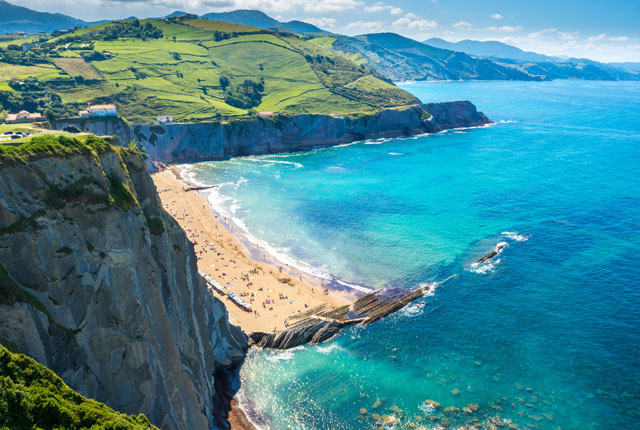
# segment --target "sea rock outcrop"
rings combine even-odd
[[[56,372],[72,388],[117,410],[127,413],[143,413],[157,426],[164,429],[210,429],[214,421],[215,373],[241,362],[246,351],[248,341],[240,329],[230,324],[224,305],[208,293],[204,281],[198,273],[193,247],[178,224],[164,211],[142,156],[134,151],[105,145],[102,149],[61,155],[37,153],[31,159],[0,164],[0,315],[0,343],[10,344]]]

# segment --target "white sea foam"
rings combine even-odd
[[[437,282],[432,282],[428,283],[420,283],[418,286],[423,288],[426,292],[422,295],[425,297],[430,297],[435,295],[435,292],[440,283]]]
[[[509,244],[503,241],[498,243],[493,249],[496,253],[492,258],[486,261],[481,263],[475,262],[471,264],[468,270],[475,273],[480,274],[484,274],[489,273],[494,271],[496,266],[501,262],[501,259],[496,259],[496,256],[502,253]]]
[[[402,156],[405,154],[394,152],[389,152],[388,154],[392,156]]]
[[[345,351],[345,349],[335,343],[333,343],[327,346],[317,346],[316,348],[317,352],[318,352],[324,355],[328,355],[333,351],[337,351],[335,350],[341,351]]]
[[[271,362],[286,361],[293,359],[296,352],[306,349],[304,345],[298,346],[290,349],[284,350],[270,350],[270,352],[265,358]]]
[[[353,142],[341,144],[339,145],[335,145],[334,148],[338,148],[351,146],[360,143],[359,141],[355,141],[357,142]]]
[[[230,224],[226,227],[239,230],[242,239],[247,242],[254,248],[261,250],[267,255],[283,266],[293,268],[314,278],[327,282],[334,282],[349,288],[368,293],[374,290],[373,289],[339,280],[330,275],[325,266],[318,267],[292,257],[288,248],[274,246],[252,234],[245,222],[238,214],[242,209],[237,199],[222,192],[228,187],[233,187],[237,189],[240,185],[249,181],[245,178],[241,178],[236,181],[220,183],[215,187],[206,190],[207,200],[210,205],[223,221]],[[186,165],[182,173],[193,183],[202,186],[212,185],[197,181],[194,176],[190,165]]]
[[[522,235],[517,232],[513,232],[505,231],[501,233],[501,234],[506,237],[515,241],[520,242],[524,242],[528,240],[528,236]]]
[[[499,123],[506,124],[515,123],[518,121],[510,120],[502,120],[498,122],[501,122]]]
[[[242,384],[240,390],[236,393],[235,397],[238,403],[238,407],[243,411],[247,419],[253,426],[257,430],[269,430],[269,422],[262,419],[262,417],[257,416],[257,411],[250,407],[251,402],[248,399],[245,393],[245,389],[244,384]]]
[[[244,160],[246,161],[262,163],[277,164],[293,165],[296,168],[300,168],[304,167],[303,164],[297,162],[282,160],[276,160],[269,158],[251,158],[249,157]]]
[[[332,278],[332,282],[333,281],[341,285],[367,293],[373,292],[375,289],[353,283],[349,283],[338,279]]]
[[[423,302],[419,302],[421,303],[415,303],[407,306],[402,309],[399,313],[401,316],[408,317],[414,317],[423,314],[425,303]]]
[[[501,259],[494,260],[490,260],[489,262],[478,264],[480,263],[473,263],[469,270],[472,272],[479,274],[485,274],[493,272],[498,264],[501,262]]]

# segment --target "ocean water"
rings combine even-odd
[[[365,142],[292,154],[242,158],[191,166],[191,173],[201,182],[222,185],[209,196],[216,210],[239,223],[260,245],[292,264],[316,274],[375,287],[398,286],[407,288],[457,275],[438,286],[434,295],[366,328],[352,327],[325,344],[281,352],[251,350],[241,371],[241,403],[260,427],[276,429],[376,429],[371,413],[394,415],[401,420],[394,428],[458,428],[475,420],[486,429],[498,422],[524,429],[640,429],[640,83],[556,81],[543,83],[481,82],[414,83],[403,86],[425,102],[470,99],[497,124],[489,127],[455,131],[415,138]],[[471,263],[501,242],[509,244],[492,264],[476,267]],[[477,403],[477,413],[443,412],[444,407],[461,407]],[[427,398],[443,404],[437,411],[423,406]]]

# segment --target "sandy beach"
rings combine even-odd
[[[268,264],[252,260],[247,249],[224,225],[226,221],[218,218],[209,205],[204,195],[194,190],[186,191],[193,186],[182,179],[174,167],[152,175],[164,208],[180,225],[186,232],[194,247],[198,260],[198,267],[201,272],[210,276],[225,288],[224,293],[233,292],[252,305],[253,313],[243,310],[228,298],[220,293],[213,293],[227,306],[231,323],[238,325],[247,333],[258,331],[266,332],[284,329],[290,318],[313,307],[323,304],[338,305],[349,303],[352,298],[332,290],[324,291],[321,286],[307,282],[293,268],[272,266]]]

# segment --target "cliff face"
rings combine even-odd
[[[180,227],[163,209],[142,157],[129,151],[110,149],[98,152],[39,158],[23,163],[0,164],[0,321],[0,343],[13,344],[20,350],[56,372],[75,390],[125,413],[143,413],[157,426],[168,429],[208,429],[212,421],[215,373],[242,360],[246,347],[246,338],[237,327],[230,325],[223,304],[209,294],[197,270],[193,247]]]
[[[387,109],[371,115],[364,115],[354,118],[340,116],[305,114],[288,116],[258,117],[247,120],[224,123],[171,124],[165,125],[134,125],[132,136],[145,147],[152,160],[164,162],[186,162],[222,159],[236,156],[298,151],[320,146],[330,146],[358,140],[387,137],[395,137],[437,132],[445,129],[483,125],[491,122],[469,102],[436,103],[395,109]]]
[[[225,122],[155,125],[136,125],[129,128],[121,121],[115,119],[72,120],[57,123],[56,128],[62,128],[66,125],[74,125],[84,130],[100,135],[116,134],[122,144],[127,145],[133,139],[146,148],[151,160],[167,163],[218,160],[236,156],[298,151],[320,146],[330,146],[360,140],[388,137],[397,137],[436,132],[452,128],[480,126],[491,122],[485,115],[477,111],[475,106],[466,100],[457,102],[435,103],[383,110],[377,113],[360,115],[356,117],[314,114],[278,115]]]

